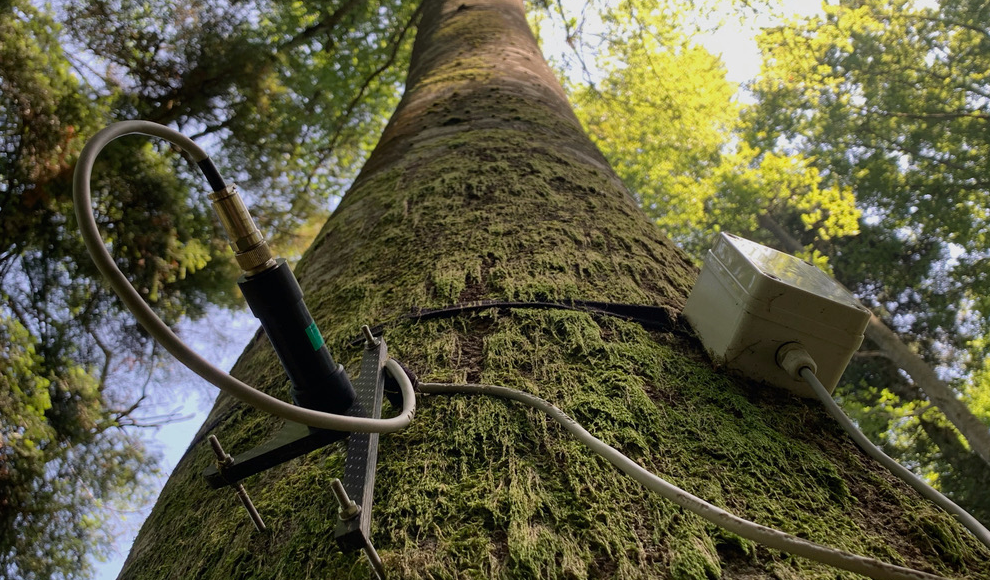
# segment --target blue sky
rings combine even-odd
[[[157,388],[163,399],[156,409],[150,409],[149,414],[177,412],[183,419],[143,433],[148,446],[162,452],[161,471],[154,494],[155,498],[184,453],[196,431],[204,421],[219,391],[187,369],[181,367],[170,371],[167,381],[161,381]],[[230,369],[259,326],[249,311],[233,312],[214,308],[205,318],[194,323],[183,323],[177,334],[220,368]],[[122,567],[134,538],[153,505],[153,500],[144,509],[129,513],[116,513],[111,517],[121,531],[108,561],[96,563],[96,580],[114,580]]]

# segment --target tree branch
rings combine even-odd
[[[360,0],[347,0],[343,5],[327,16],[328,17],[305,29],[300,33],[277,47],[275,54],[298,47],[322,33],[329,32],[333,30],[341,22],[343,18],[355,8],[363,2]]]
[[[870,351],[859,350],[852,355],[856,358],[888,358],[886,353],[882,351],[878,350]]]
[[[422,13],[422,4],[420,4],[410,17],[409,21],[390,39],[392,49],[384,63],[377,68],[364,80],[357,93],[350,101],[342,114],[338,115],[335,121],[336,130],[330,139],[327,146],[317,150],[318,161],[308,175],[303,191],[308,193],[318,170],[327,160],[339,142],[344,130],[346,120],[352,115],[354,110],[361,100],[373,81],[393,65],[407,33],[418,20]]]
[[[935,404],[964,437],[977,455],[990,466],[990,429],[977,418],[967,406],[957,398],[952,388],[945,382],[940,379],[930,365],[920,356],[909,348],[879,317],[871,313],[865,333],[866,337],[873,341],[890,361],[908,374],[916,386],[923,391],[931,403]],[[792,254],[804,248],[792,237],[776,237],[785,250]],[[778,231],[786,233],[783,227],[778,224],[768,214],[761,214],[759,223],[771,225],[767,229],[776,236]]]
[[[983,120],[990,120],[990,114],[979,113],[975,112],[946,112],[912,113],[875,110],[867,112],[887,117],[900,118],[906,118],[922,120],[950,120],[962,118],[971,118]]]

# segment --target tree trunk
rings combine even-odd
[[[713,371],[697,341],[676,330],[648,330],[634,322],[567,310],[498,308],[433,320],[396,319],[413,309],[484,299],[561,301],[571,299],[647,304],[677,314],[696,276],[687,259],[657,232],[583,133],[526,25],[521,0],[426,0],[403,99],[365,168],[297,269],[309,306],[335,355],[353,370],[360,350],[347,345],[361,324],[384,322],[390,352],[425,380],[482,382],[517,387],[551,400],[602,439],[673,482],[742,516],[844,549],[959,577],[990,578],[984,551],[960,526],[878,468],[854,447],[817,404]],[[423,395],[412,427],[398,434],[382,436],[373,513],[373,540],[392,578],[702,578],[735,577],[836,578],[836,570],[745,542],[641,488],[538,413],[501,399]],[[337,508],[328,484],[343,471],[339,449],[322,450],[244,482],[270,529],[257,534],[231,492],[209,491],[199,474],[213,459],[204,436],[215,433],[232,454],[252,447],[277,430],[278,422],[223,396],[172,476],[132,550],[122,578],[363,578],[369,573],[358,555],[342,555],[332,540]],[[258,335],[235,367],[234,374],[284,397],[287,381],[266,339]]]
[[[941,380],[929,364],[919,355],[910,349],[879,317],[872,313],[864,334],[870,340],[877,345],[880,353],[909,375],[913,382],[946,417],[966,440],[972,451],[990,468],[990,428],[971,412],[966,404],[958,399],[955,392],[946,382]],[[758,219],[761,226],[774,235],[784,250],[790,253],[796,253],[804,250],[803,245],[774,219],[768,214],[761,214]]]

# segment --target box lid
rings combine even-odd
[[[772,314],[811,319],[851,335],[862,335],[869,320],[869,311],[846,289],[819,269],[795,257],[727,233],[721,233],[709,254],[709,261],[714,262],[715,273],[726,282],[732,281],[727,286],[740,294],[739,298]]]

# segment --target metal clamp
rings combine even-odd
[[[342,497],[351,497],[361,509],[360,513],[340,521],[335,532],[335,538],[342,549],[347,552],[365,548],[369,543],[374,484],[376,471],[379,433],[352,433],[348,439],[344,469],[340,487],[343,494],[337,493],[338,500]],[[356,416],[380,418],[381,414],[385,380],[384,365],[388,358],[386,342],[371,336],[366,330],[366,343],[360,372],[353,383],[357,398],[350,412]]]
[[[348,495],[339,479],[334,479],[331,483],[332,490],[340,506],[338,514],[340,522],[345,522],[357,518],[361,512],[361,507],[351,500]],[[383,562],[367,536],[363,536],[364,541],[361,548],[367,557],[378,580],[385,580],[386,576]]]
[[[298,423],[286,422],[277,435],[268,441],[244,453],[232,457],[223,450],[215,436],[210,435],[210,442],[218,459],[216,465],[208,467],[203,474],[210,486],[216,488],[231,486],[237,493],[259,531],[265,531],[265,524],[239,481],[344,438],[348,438],[343,477],[333,481],[332,490],[341,506],[334,536],[339,546],[345,553],[361,549],[368,558],[378,580],[385,580],[385,568],[370,539],[371,515],[377,458],[379,433],[352,433],[324,430],[312,430]],[[373,336],[369,328],[365,326],[361,328],[366,338],[360,373],[353,383],[357,398],[347,412],[350,416],[380,418],[385,384],[385,363],[388,359],[386,342],[381,338]]]

